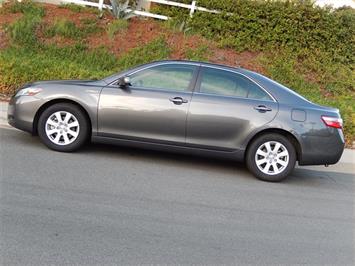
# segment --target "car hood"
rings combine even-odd
[[[25,86],[37,86],[53,84],[57,84],[74,85],[86,85],[90,84],[94,85],[99,84],[103,84],[105,85],[106,83],[100,80],[49,80],[47,81],[38,81],[30,83],[25,84]]]

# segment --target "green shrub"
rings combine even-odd
[[[302,49],[317,49],[328,52],[338,61],[348,63],[354,62],[355,18],[355,10],[350,8],[333,10],[329,8],[322,8],[314,6],[312,0],[292,0],[284,1],[280,0],[270,1],[246,0],[227,0],[223,1],[211,0],[200,0],[197,5],[224,11],[220,14],[212,14],[205,12],[196,12],[191,20],[186,9],[169,7],[159,5],[158,11],[175,18],[179,21],[186,21],[193,32],[200,33],[204,36],[216,40],[224,47],[230,47],[239,51],[248,50],[268,50],[278,48],[289,48],[296,52]],[[225,13],[232,11],[232,15]]]
[[[207,61],[210,56],[211,56],[211,52],[208,46],[206,45],[201,45],[196,48],[190,48],[186,49],[185,53],[186,59],[190,60],[201,61]]]
[[[107,32],[110,39],[113,39],[116,34],[119,33],[123,32],[123,31],[127,30],[129,25],[128,20],[121,19],[117,19],[112,22],[112,23],[107,26]]]

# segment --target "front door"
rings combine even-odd
[[[103,89],[100,98],[98,114],[98,134],[104,136],[155,142],[166,142],[185,143],[186,133],[186,119],[189,105],[191,100],[196,72],[198,67],[195,65],[179,63],[165,63],[160,65],[156,65],[136,72],[133,71],[129,74],[131,85],[126,88],[119,88],[118,85],[109,85]]]

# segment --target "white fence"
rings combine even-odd
[[[200,11],[212,13],[220,13],[220,11],[214,10],[210,10],[206,8],[197,6],[195,0],[190,3],[192,4],[187,4],[166,0],[145,0],[152,3],[167,5],[184,8],[190,10],[189,13],[191,17],[192,17],[195,11]],[[107,9],[111,9],[113,8],[109,5],[104,4],[104,0],[99,0],[99,2],[93,2],[81,0],[61,0],[61,2],[66,3],[71,3],[88,6],[95,7],[96,7],[100,10],[104,9],[103,8]],[[155,14],[148,12],[144,11],[127,9],[126,12],[131,12],[135,14],[136,15],[141,16],[150,17],[163,20],[167,20],[170,18],[164,15]]]

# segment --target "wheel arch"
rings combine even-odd
[[[302,152],[302,148],[300,143],[296,136],[290,132],[286,130],[278,128],[270,128],[260,131],[256,134],[249,140],[245,150],[246,151],[244,157],[245,157],[250,146],[253,141],[263,135],[271,133],[278,134],[279,134],[285,137],[291,142],[295,149],[296,153],[297,161],[300,161],[301,159]]]
[[[34,117],[32,129],[32,134],[34,135],[38,135],[38,125],[39,119],[42,113],[49,107],[55,104],[62,103],[69,103],[75,105],[81,109],[81,110],[84,114],[89,124],[89,134],[91,137],[92,131],[92,122],[88,112],[81,104],[75,101],[74,100],[61,98],[62,99],[54,99],[47,102],[42,105],[37,111]]]

